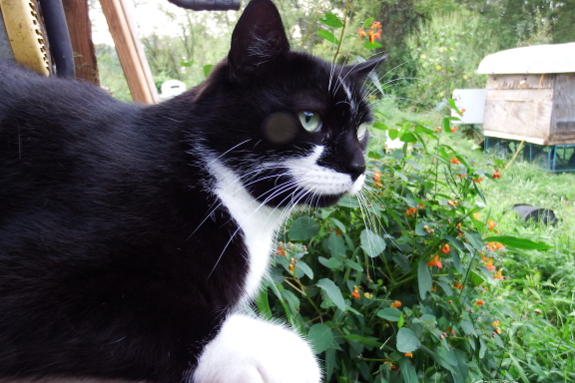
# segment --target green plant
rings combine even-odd
[[[305,333],[325,362],[327,380],[335,382],[414,382],[419,381],[466,382],[495,376],[505,345],[500,335],[499,316],[488,289],[502,278],[500,255],[504,247],[548,248],[533,242],[502,236],[484,238],[484,234],[495,234],[493,222],[476,214],[484,208],[484,199],[478,186],[482,179],[497,174],[495,170],[485,171],[443,142],[443,137],[452,135],[450,119],[446,118],[442,127],[432,128],[420,122],[405,121],[390,129],[380,121],[374,124],[374,128],[386,130],[391,138],[400,138],[404,143],[403,149],[388,153],[376,147],[369,152],[371,177],[368,192],[343,199],[337,206],[297,217],[284,234],[285,241],[280,244],[270,278],[258,301],[259,312],[268,317],[273,312],[282,312],[291,324]]]
[[[461,10],[447,14],[432,14],[429,22],[421,24],[417,33],[413,34],[408,38],[407,43],[412,55],[417,61],[417,75],[422,81],[414,83],[409,96],[416,102],[412,106],[428,109],[433,107],[442,100],[451,97],[451,93],[455,87],[471,88],[476,87],[483,88],[485,83],[485,76],[474,74],[480,62],[487,54],[497,51],[492,31],[486,28],[483,18],[477,13],[465,10]]]

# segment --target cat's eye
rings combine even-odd
[[[319,130],[321,126],[321,118],[319,114],[314,112],[308,111],[302,111],[297,114],[302,125],[307,131],[312,132]]]
[[[357,130],[357,135],[358,139],[362,140],[366,135],[368,132],[369,128],[371,124],[367,122],[363,122],[365,123],[360,124]]]

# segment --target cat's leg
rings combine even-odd
[[[193,383],[319,383],[322,375],[314,355],[309,345],[293,331],[283,326],[241,314],[234,314],[226,319],[219,334],[207,345],[200,358],[196,369],[193,374]]]

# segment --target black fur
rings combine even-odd
[[[213,192],[214,179],[206,168],[205,156],[213,155],[239,174],[253,196],[271,206],[288,206],[291,202],[288,191],[271,196],[270,190],[289,177],[280,167],[257,171],[258,164],[309,154],[313,144],[323,143],[330,151],[322,159],[328,167],[357,176],[363,171],[365,142],[358,141],[354,132],[359,124],[370,119],[368,107],[361,99],[361,81],[377,62],[359,67],[336,67],[305,54],[291,52],[275,7],[267,0],[252,1],[235,29],[230,57],[215,67],[209,79],[195,89],[160,105],[144,106],[120,103],[93,87],[76,81],[42,77],[8,63],[0,62],[0,377],[80,376],[180,383],[195,364],[203,347],[215,334],[224,316],[234,309],[243,294],[248,255],[236,223]],[[297,131],[287,133],[286,139],[274,140],[267,135],[266,120],[277,114],[286,115]],[[297,124],[297,111],[314,110],[324,117],[320,133],[309,133]],[[361,105],[352,112],[342,88],[327,91],[332,73],[338,73]],[[332,204],[341,196],[310,196],[304,202],[320,206]]]

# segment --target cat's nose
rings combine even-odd
[[[348,169],[351,176],[354,181],[365,172],[366,168],[366,164],[364,160],[360,161],[355,161],[351,163]]]

